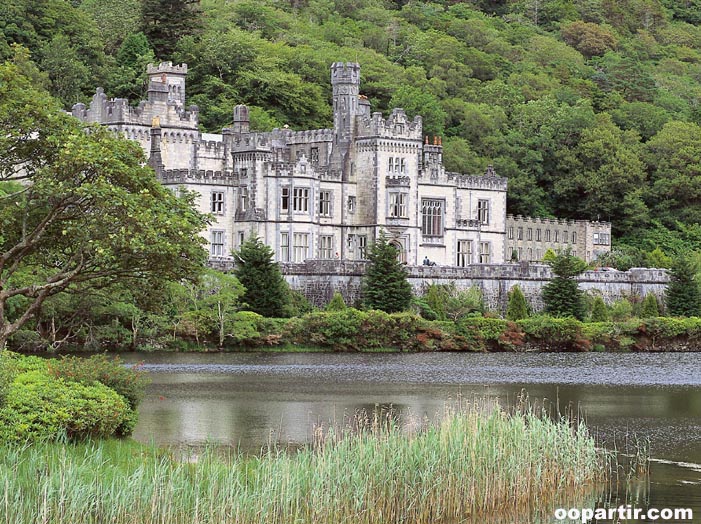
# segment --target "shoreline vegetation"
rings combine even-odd
[[[559,318],[547,316],[535,316],[515,321],[481,316],[472,316],[456,321],[431,321],[411,313],[387,313],[346,308],[339,311],[319,311],[288,319],[266,318],[251,312],[236,312],[232,316],[223,345],[201,333],[199,339],[154,333],[143,328],[137,346],[130,337],[109,340],[94,346],[77,347],[66,345],[61,350],[93,352],[98,351],[243,352],[421,352],[444,351],[487,352],[584,352],[591,351],[644,352],[701,351],[701,317],[669,317],[635,318],[619,321],[585,322],[572,318]],[[32,350],[21,346],[12,348],[28,353]]]
[[[73,443],[0,444],[0,520],[20,524],[35,522],[85,524],[104,522],[123,524],[231,522],[306,523],[455,522],[465,518],[498,518],[530,517],[536,511],[546,514],[565,499],[572,502],[594,496],[606,481],[613,456],[597,448],[585,426],[567,418],[555,420],[525,404],[509,413],[468,403],[447,407],[443,419],[427,425],[420,420],[416,431],[402,430],[396,420],[385,414],[358,416],[342,428],[315,428],[313,443],[293,451],[271,447],[254,457],[228,449],[209,447],[194,456],[183,456],[174,451],[124,440],[108,440]]]

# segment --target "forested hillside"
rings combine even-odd
[[[645,254],[659,246],[668,255],[701,247],[701,0],[489,0],[422,2],[363,0],[204,0],[200,3],[181,0],[6,0],[0,19],[0,57],[15,60],[38,83],[45,85],[68,108],[77,101],[87,101],[98,84],[110,95],[138,99],[144,91],[145,63],[166,60],[189,63],[188,102],[199,105],[205,131],[217,131],[229,123],[234,104],[250,104],[254,127],[265,130],[286,124],[299,129],[331,126],[329,68],[333,61],[360,61],[362,68],[362,91],[381,112],[397,105],[424,117],[425,134],[443,136],[446,166],[451,170],[480,174],[492,162],[500,175],[509,177],[509,212],[522,214],[612,220],[618,244],[632,265],[651,261]]]

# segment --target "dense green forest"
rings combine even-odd
[[[396,0],[160,0],[7,0],[0,22],[0,57],[17,61],[68,108],[77,101],[87,101],[98,84],[110,95],[137,99],[144,93],[144,67],[149,62],[170,60],[189,63],[188,102],[200,106],[203,130],[216,131],[228,124],[235,103],[251,105],[253,126],[263,130],[286,124],[299,129],[331,126],[329,68],[332,61],[359,61],[362,67],[362,92],[370,98],[374,110],[385,111],[397,105],[424,117],[425,134],[443,136],[446,166],[451,170],[479,174],[490,163],[509,180],[509,211],[516,214],[612,220],[619,255],[635,266],[646,262],[645,254],[658,247],[666,254],[701,250],[701,27],[701,0],[486,0],[425,2]]]

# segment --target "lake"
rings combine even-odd
[[[170,445],[198,446],[207,442],[238,446],[254,452],[271,441],[297,446],[309,442],[315,424],[342,423],[361,409],[393,409],[405,421],[437,417],[455,399],[512,405],[524,391],[538,404],[544,403],[552,409],[581,411],[596,439],[604,446],[621,446],[636,439],[649,439],[652,459],[650,485],[639,487],[635,497],[640,505],[658,508],[693,508],[696,522],[701,522],[701,354],[624,354],[601,353],[561,354],[382,353],[376,354],[276,353],[222,353],[202,354],[134,353],[121,355],[126,362],[142,362],[153,380],[140,410],[140,419],[134,435],[138,441]]]

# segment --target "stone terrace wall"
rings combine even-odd
[[[540,294],[542,288],[553,276],[548,265],[522,263],[518,264],[474,265],[466,268],[429,266],[407,266],[408,279],[416,294],[422,294],[427,285],[454,283],[460,290],[475,286],[481,289],[488,307],[493,310],[505,311],[508,290],[518,283],[535,312],[542,310],[543,306]],[[368,262],[350,262],[330,260],[311,260],[301,264],[282,264],[282,272],[291,287],[301,292],[315,305],[321,307],[328,303],[335,291],[339,291],[348,305],[359,303],[361,296],[361,280]],[[653,293],[662,299],[669,279],[666,271],[659,269],[635,268],[627,272],[611,271],[588,271],[578,277],[580,288],[592,294],[600,294],[608,304],[618,299],[633,296],[643,297],[648,293]]]

